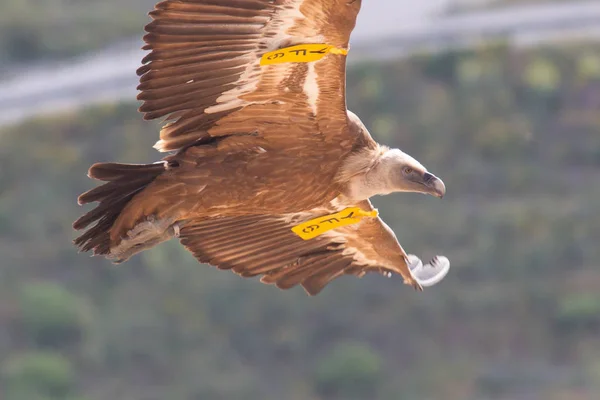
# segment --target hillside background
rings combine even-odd
[[[167,243],[118,267],[75,251],[71,224],[84,210],[76,204],[76,196],[94,185],[84,174],[92,161],[150,162],[161,156],[151,148],[157,137],[158,123],[143,122],[134,103],[104,105],[0,128],[0,399],[5,400],[242,400],[438,400],[595,400],[600,396],[600,122],[600,43],[575,42],[521,50],[498,44],[468,50],[355,66],[348,73],[348,107],[359,114],[379,142],[399,147],[418,158],[445,181],[449,191],[443,200],[406,193],[378,198],[374,202],[407,251],[426,257],[443,253],[453,262],[450,274],[438,285],[418,294],[402,284],[400,277],[339,278],[312,299],[299,288],[287,292],[196,263],[176,242]],[[57,57],[91,48],[103,29],[111,40],[140,31],[130,28],[127,13],[110,13],[108,1],[93,14],[88,7],[75,7],[83,14],[67,13],[68,29],[89,30],[90,41],[80,46],[56,39],[64,49],[47,56],[50,46],[42,43],[31,57]],[[50,40],[52,29],[39,28],[34,18],[49,20],[61,8],[50,8],[23,18]],[[134,18],[147,11],[149,1],[116,2]],[[0,17],[0,39],[12,43],[11,18]],[[9,9],[24,13],[34,6],[20,1],[9,2]],[[76,29],[84,14],[99,19],[97,32],[92,22]],[[107,27],[109,19],[117,26],[123,17],[123,32]],[[83,3],[56,0],[64,6]],[[11,45],[20,52],[27,47]]]

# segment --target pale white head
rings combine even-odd
[[[445,186],[442,180],[432,174],[418,161],[409,155],[398,149],[389,149],[382,154],[377,165],[375,165],[372,171],[379,179],[386,180],[386,184],[388,193],[395,192],[417,192],[432,195],[441,198],[445,195]]]
[[[398,149],[391,149],[380,146],[376,151],[371,149],[359,152],[349,157],[345,163],[343,169],[347,184],[347,195],[353,199],[365,199],[377,195],[383,195],[395,192],[414,192],[432,195],[441,198],[445,195],[446,190],[443,181],[431,173],[419,162],[409,155]]]

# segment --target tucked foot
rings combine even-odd
[[[422,262],[416,255],[408,255],[409,267],[416,281],[424,287],[433,286],[442,280],[448,273],[450,266],[448,258],[441,256],[436,256],[424,266]]]
[[[161,234],[167,229],[171,221],[167,220],[157,220],[155,216],[151,215],[146,218],[146,220],[138,223],[130,230],[127,233],[127,237],[122,240],[128,240],[132,243],[142,243],[146,241],[151,238]]]
[[[169,219],[158,220],[153,216],[148,216],[145,221],[138,223],[132,229],[127,232],[127,236],[123,238],[119,244],[111,248],[110,254],[109,258],[113,259],[114,263],[120,263],[125,261],[135,254],[152,247],[158,244],[174,237],[179,237],[180,229],[179,223],[173,223],[173,220]]]

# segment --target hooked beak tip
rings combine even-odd
[[[429,183],[429,187],[431,188],[432,192],[432,194],[441,199],[445,196],[446,192],[446,188],[444,182],[440,179],[434,176]]]

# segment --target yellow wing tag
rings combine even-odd
[[[317,61],[321,59],[328,53],[346,55],[349,51],[346,49],[341,49],[331,45],[323,44],[303,44],[280,49],[266,53],[261,58],[260,65],[267,65],[283,63],[305,63]]]
[[[365,217],[371,217],[373,218],[378,216],[378,210],[368,211],[364,211],[358,207],[349,207],[337,213],[320,217],[307,221],[292,228],[292,231],[305,240],[310,240],[330,230],[360,222]]]

